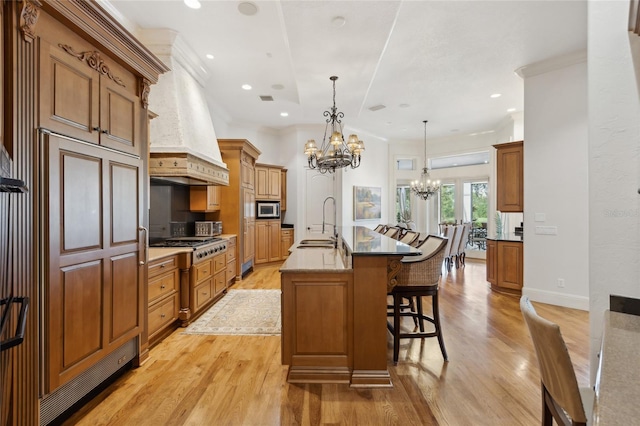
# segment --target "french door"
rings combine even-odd
[[[467,248],[482,251],[486,251],[486,246],[485,242],[487,226],[489,206],[489,187],[488,178],[476,178],[474,179],[457,179],[444,182],[441,186],[439,200],[439,218],[438,222],[441,224],[460,223],[472,222],[472,229],[470,233]]]

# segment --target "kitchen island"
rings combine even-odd
[[[348,383],[353,387],[392,387],[387,365],[387,291],[395,285],[395,280],[400,268],[400,259],[404,256],[421,254],[419,250],[364,227],[341,228],[337,247],[332,246],[333,241],[325,234],[311,234],[292,246],[290,256],[281,268],[282,302],[282,363],[289,366],[287,381],[293,383]]]

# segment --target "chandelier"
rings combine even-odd
[[[418,197],[424,200],[428,200],[431,196],[438,192],[440,188],[440,181],[431,181],[428,170],[427,165],[427,157],[426,148],[427,144],[426,139],[426,128],[427,120],[423,121],[425,128],[425,146],[424,167],[420,176],[420,179],[415,181],[411,182],[411,191]]]
[[[304,152],[308,159],[308,164],[311,169],[317,169],[322,173],[334,173],[336,169],[349,166],[354,169],[360,166],[361,153],[365,150],[363,141],[359,140],[357,135],[351,134],[345,144],[342,132],[342,125],[341,120],[344,116],[344,112],[338,112],[335,103],[335,83],[338,78],[337,76],[331,76],[330,79],[333,83],[333,105],[330,111],[324,111],[323,115],[327,117],[324,134],[321,147],[318,148],[316,142],[312,139],[307,141],[304,148]],[[332,135],[327,139],[329,127]]]

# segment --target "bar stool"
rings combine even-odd
[[[388,320],[387,327],[393,336],[394,344],[393,360],[396,365],[398,361],[400,339],[409,338],[418,338],[437,337],[444,360],[448,362],[448,358],[444,343],[440,321],[438,299],[439,281],[442,271],[442,264],[448,239],[430,234],[420,247],[423,253],[419,256],[406,256],[401,260],[402,265],[397,279],[398,283],[389,293],[393,299],[393,304],[387,314],[388,317],[393,317],[393,324]],[[419,332],[402,332],[400,323],[402,317],[412,317],[419,325]],[[431,296],[433,317],[425,316],[422,309],[422,296]],[[424,321],[430,322],[435,328],[433,332],[425,332]],[[409,304],[402,304],[403,298],[409,299]],[[415,298],[415,309],[413,303]]]

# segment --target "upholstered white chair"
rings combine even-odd
[[[456,267],[458,267],[465,264],[466,252],[466,247],[468,240],[471,227],[472,224],[470,222],[462,225],[463,226],[460,240],[458,246],[456,250]]]
[[[419,238],[420,234],[419,232],[412,231],[406,230],[403,234],[399,240],[401,242],[410,245]]]
[[[444,252],[444,259],[445,265],[448,271],[452,270],[451,269],[452,263],[452,253],[453,241],[455,237],[456,229],[456,225],[446,225],[444,229],[444,235],[447,239],[446,246]]]

